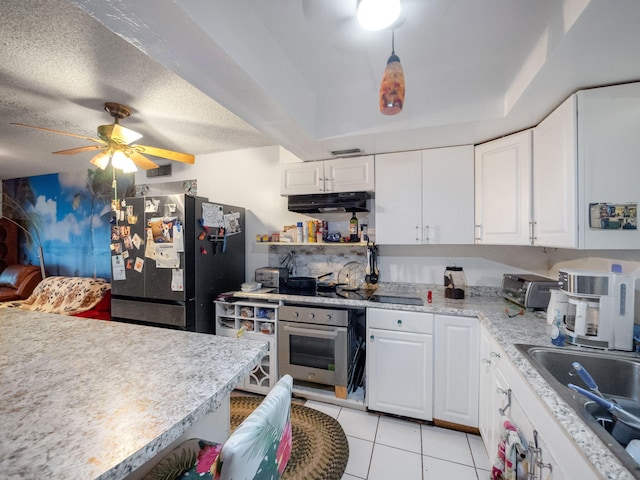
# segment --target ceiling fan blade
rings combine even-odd
[[[104,145],[92,145],[70,149],[52,152],[54,154],[69,155],[73,155],[75,154],[89,151],[102,150],[108,148]]]
[[[146,146],[140,145],[133,145],[132,147],[136,149],[138,152],[147,154],[180,162],[189,164],[193,164],[195,160],[194,155],[190,154],[172,151],[155,147]]]
[[[131,153],[130,152],[129,156],[137,166],[145,170],[153,169],[158,167],[158,165],[141,154],[135,151]]]
[[[35,129],[47,132],[59,134],[85,139],[89,141],[95,142],[103,144],[106,143],[101,140],[97,138],[88,137],[83,135],[76,134],[55,130],[26,124],[18,123],[10,123],[13,125],[21,126]]]

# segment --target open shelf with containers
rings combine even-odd
[[[215,303],[216,321],[216,335],[231,337],[241,337],[269,342],[268,351],[260,363],[244,380],[237,388],[252,392],[266,394],[278,380],[277,365],[276,332],[276,324],[278,317],[278,305],[273,303],[241,301],[234,303],[218,301]]]

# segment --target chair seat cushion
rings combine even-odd
[[[145,476],[143,480],[172,480],[176,479],[185,480],[197,479],[202,480],[213,480],[212,468],[219,457],[222,445],[197,439],[189,439],[181,444],[173,450],[154,467],[152,471]]]

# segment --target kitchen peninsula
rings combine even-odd
[[[267,344],[262,342],[224,338],[203,334],[122,323],[98,321],[15,309],[4,309],[0,318],[0,429],[3,438],[0,447],[0,468],[3,478],[39,478],[116,479],[123,478],[173,442],[205,415],[219,408],[227,413],[229,393],[257,364],[266,352]]]

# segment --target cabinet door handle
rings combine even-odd
[[[531,245],[534,245],[535,241],[537,238],[535,235],[535,226],[537,222],[533,221],[531,221],[529,222],[530,228],[530,241]]]
[[[370,341],[374,341],[375,337],[374,335],[370,335]]]
[[[430,243],[429,226],[427,225],[423,228],[425,228],[425,236],[423,242],[424,243]]]
[[[479,224],[475,225],[474,224],[475,232],[475,240],[479,241],[482,240],[481,231],[481,227],[483,227]]]
[[[420,238],[419,240],[420,234],[420,227],[418,226],[415,227],[416,231],[416,243],[420,243]]]
[[[329,177],[331,178],[325,178],[325,191],[330,192],[334,191],[334,186],[335,178],[333,177]]]

